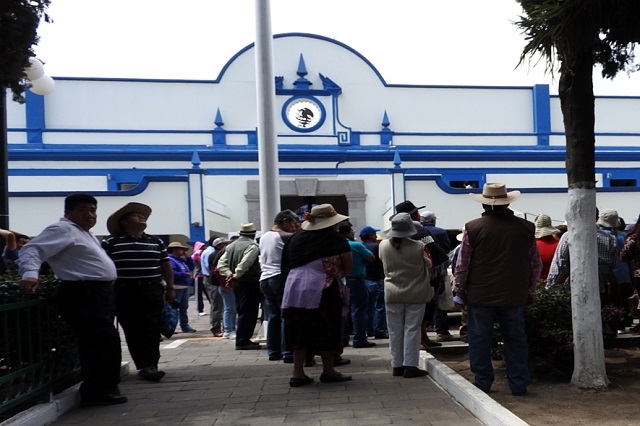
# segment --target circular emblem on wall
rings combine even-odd
[[[319,128],[324,122],[326,113],[324,107],[320,101],[313,97],[309,96],[297,96],[289,99],[283,106],[282,115],[285,123],[290,128],[299,132],[310,132]]]

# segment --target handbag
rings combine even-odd
[[[444,287],[444,291],[437,295],[437,305],[440,310],[447,311],[453,309],[454,305],[453,299],[452,284],[451,275],[448,275],[445,279]]]
[[[173,301],[173,302],[165,304],[162,310],[161,316],[160,331],[163,336],[170,338],[174,334],[178,324],[179,320],[179,306],[177,302]]]

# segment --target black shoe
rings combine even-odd
[[[304,378],[299,378],[291,377],[289,383],[290,387],[299,387],[307,385],[313,383],[314,379],[307,376]]]
[[[429,373],[425,370],[419,369],[418,367],[412,366],[405,366],[404,368],[404,372],[403,377],[406,378],[410,378],[426,376]]]
[[[348,359],[343,358],[340,356],[336,356],[338,357],[334,357],[333,364],[335,366],[342,366],[350,364],[351,361]]]
[[[271,354],[273,355],[269,355],[268,359],[270,360],[268,361],[277,361],[283,359],[282,355],[280,354]]]
[[[365,342],[357,345],[355,344],[354,343],[353,348],[366,348],[375,347],[377,343],[366,341]]]
[[[317,365],[315,358],[312,358],[305,360],[304,367],[313,367]]]
[[[291,364],[295,361],[293,361],[293,357],[283,357],[282,362],[283,360],[283,363]]]
[[[141,369],[138,373],[139,377],[144,380],[156,382],[160,380],[165,376],[165,372],[158,370],[157,367],[148,367]]]
[[[245,345],[236,345],[235,348],[237,350],[257,350],[262,349],[261,345],[259,343],[251,342]]]
[[[525,391],[517,392],[512,392],[512,395],[515,396],[521,397],[523,396],[527,396],[528,394],[527,390],[523,390]]]
[[[378,333],[374,335],[375,339],[388,339],[389,337],[388,333]]]
[[[336,383],[350,381],[352,378],[352,376],[339,373],[335,375],[329,375],[322,373],[320,376],[320,382],[325,383]]]
[[[403,366],[399,367],[393,367],[393,376],[403,376],[405,371],[405,367]]]
[[[115,395],[110,393],[108,393],[102,397],[96,398],[81,398],[81,407],[100,406],[104,406],[122,404],[128,401],[127,397],[119,395]]]

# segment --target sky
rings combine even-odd
[[[517,68],[525,38],[514,24],[522,11],[515,0],[329,0],[316,1],[271,0],[272,33],[304,32],[325,36],[346,44],[366,57],[379,71],[387,83],[427,85],[516,86],[549,84],[552,93],[557,93],[557,81],[545,72],[545,62],[534,59]],[[41,41],[34,48],[38,58],[45,62],[45,72],[54,77],[85,77],[214,80],[228,60],[241,49],[254,42],[256,33],[255,0],[52,0],[48,12],[54,23],[41,22],[38,32]],[[595,69],[594,88],[596,95],[640,96],[640,73],[630,76],[621,73],[614,81],[602,79]]]

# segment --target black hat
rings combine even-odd
[[[416,207],[412,202],[407,200],[400,203],[395,206],[396,212],[396,213],[400,213],[405,212],[411,215],[426,206]]]

